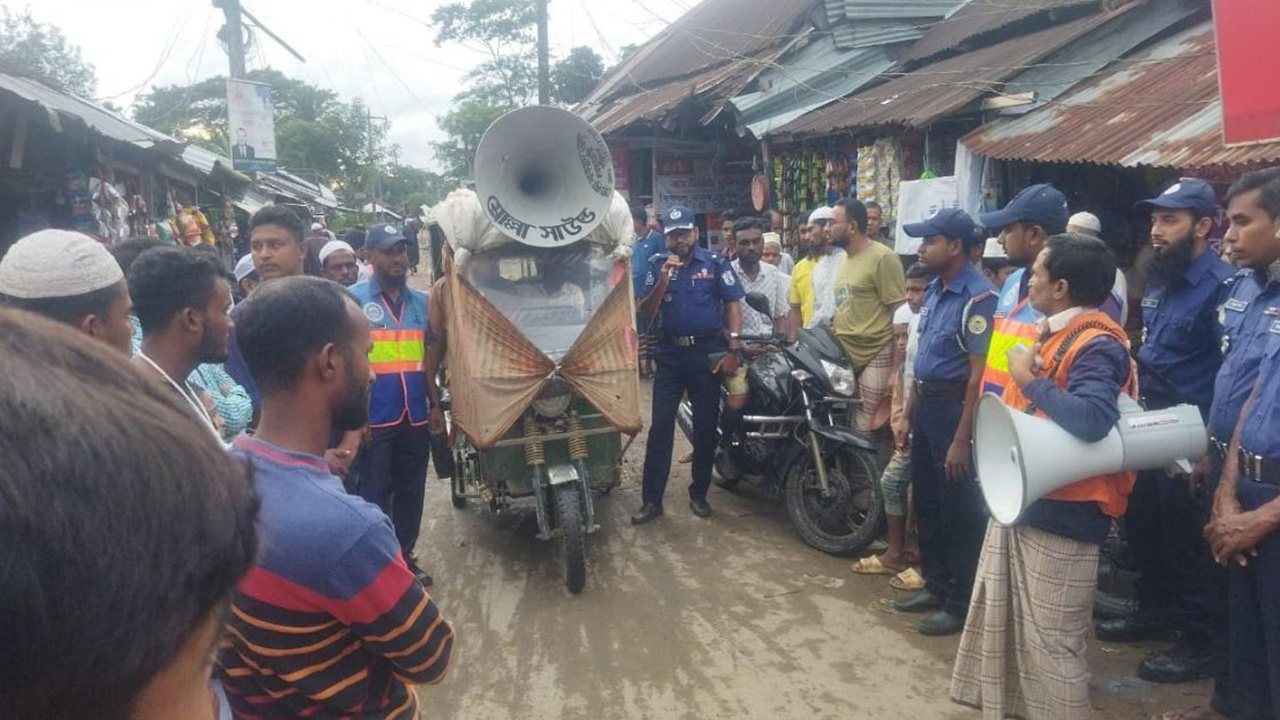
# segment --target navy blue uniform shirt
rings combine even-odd
[[[1141,391],[1145,395],[1192,403],[1200,407],[1202,414],[1207,415],[1213,396],[1214,380],[1221,363],[1221,327],[1218,321],[1218,310],[1226,293],[1225,281],[1236,272],[1210,249],[1194,260],[1188,270],[1169,287],[1150,287],[1142,301],[1144,330],[1142,346],[1137,355]]]
[[[1265,344],[1256,384],[1257,395],[1241,429],[1240,446],[1251,453],[1273,460],[1280,460],[1280,318],[1267,318]]]
[[[702,336],[721,332],[724,327],[724,304],[742,299],[746,295],[728,260],[701,247],[694,247],[688,260],[675,279],[670,281],[660,307],[663,332],[673,335]],[[662,267],[671,253],[664,252],[652,257],[644,282],[644,296],[648,295],[657,285]]]
[[[913,370],[916,380],[932,382],[967,382],[970,375],[970,356],[986,357],[993,327],[993,318],[998,298],[994,287],[978,270],[966,263],[964,269],[947,285],[939,276],[928,286],[918,325],[918,347]]]
[[[1105,338],[1094,338],[1078,352],[1068,373],[1065,391],[1046,378],[1036,378],[1024,390],[1024,395],[1058,425],[1085,442],[1095,442],[1106,437],[1120,417],[1116,400],[1129,376],[1130,360],[1127,349],[1121,343]],[[1096,502],[1060,501],[1046,498],[1035,502],[1023,513],[1022,524],[1082,542],[1101,543],[1106,539],[1112,522]]]
[[[1226,300],[1219,311],[1222,333],[1221,349],[1224,359],[1215,381],[1213,403],[1209,414],[1208,429],[1211,436],[1224,443],[1230,441],[1249,395],[1257,379],[1259,366],[1266,346],[1271,324],[1280,319],[1280,282],[1267,283],[1267,274],[1245,269],[1235,277]]]
[[[633,247],[631,260],[632,264],[633,290],[639,298],[646,294],[645,285],[645,278],[650,266],[650,261],[653,256],[665,251],[665,242],[663,236],[656,231],[652,231],[647,235],[637,239]]]

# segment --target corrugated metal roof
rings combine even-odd
[[[66,93],[56,90],[37,81],[26,77],[0,72],[0,88],[28,101],[38,104],[49,113],[75,119],[99,134],[122,143],[129,143],[142,148],[160,147],[176,155],[183,146],[181,141],[125,118],[100,106]]]
[[[994,121],[961,139],[972,151],[996,158],[1051,162],[1086,162],[1117,165],[1185,168],[1247,164],[1280,160],[1280,142],[1230,148],[1223,145],[1214,35],[1211,23],[1204,23],[1160,42],[1120,62],[1111,71],[1089,81],[1049,105],[1021,117]]]
[[[833,103],[780,128],[779,133],[822,135],[856,127],[895,125],[923,128],[948,115],[958,112],[985,95],[999,90],[1003,83],[1061,48],[1129,11],[1134,6],[1128,5],[1114,12],[1102,13],[1053,26],[1040,31],[936,63],[902,75],[885,84]]]
[[[732,103],[737,112],[737,124],[759,138],[808,112],[829,102],[831,97],[845,96],[872,82],[894,62],[888,50],[882,47],[854,50],[839,50],[828,35],[814,33],[812,41],[804,47],[789,53],[778,61],[778,67],[768,69],[759,75],[758,84],[768,89],[734,97]]]
[[[774,47],[787,44],[803,29],[814,0],[704,0],[663,30],[629,58],[612,68],[582,103],[588,105],[642,89],[650,89],[677,79],[688,78],[713,68],[736,63]]]
[[[912,41],[921,38],[925,31],[925,26],[919,23],[906,22],[901,20],[877,20],[862,22],[846,22],[833,27],[831,32],[836,46],[843,49],[858,49]]]
[[[226,157],[194,145],[188,145],[182,149],[181,158],[184,163],[206,176],[211,176],[216,172],[222,172],[235,179],[244,183],[251,183],[252,179],[234,169],[232,161]]]
[[[933,25],[928,31],[908,52],[903,58],[904,63],[918,63],[957,47],[967,41],[1022,21],[1040,13],[1052,10],[1099,4],[1099,0],[969,0],[946,19]]]
[[[838,8],[844,19],[854,19],[861,21],[876,19],[927,18],[942,18],[960,4],[961,0],[845,0],[835,3],[829,2],[825,4],[828,14],[828,19],[832,20],[832,9]]]

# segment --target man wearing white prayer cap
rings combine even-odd
[[[250,295],[260,282],[253,260],[252,253],[242,256],[236,264],[233,272],[237,285],[237,297],[241,302]]]
[[[1077,212],[1068,219],[1067,232],[1072,232],[1086,235],[1094,237],[1100,237],[1102,228],[1099,218],[1094,214],[1087,212]]]
[[[354,285],[359,279],[360,270],[354,249],[346,241],[334,240],[325,244],[319,254],[323,277],[346,287]]]
[[[132,303],[121,268],[106,248],[85,234],[71,231],[48,229],[27,235],[16,242],[0,261],[0,300],[3,304],[36,313],[73,326],[81,332],[102,341],[128,355],[131,350],[132,326],[129,320]]]

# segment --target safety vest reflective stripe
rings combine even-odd
[[[375,341],[368,357],[371,363],[375,364],[402,361],[417,361],[420,365],[425,356],[425,346],[423,340],[420,338],[416,340],[408,339],[402,339],[395,341]]]
[[[370,329],[371,339],[376,343],[382,341],[407,341],[411,340],[419,342],[425,342],[425,331],[420,329]]]
[[[405,360],[371,361],[370,366],[376,375],[397,375],[401,373],[418,372],[425,372],[425,365],[422,359],[417,360]]]
[[[1008,315],[997,321],[989,346],[986,367],[983,378],[983,392],[1001,394],[1009,383],[1007,351],[1018,345],[1032,346],[1038,339],[1040,332],[1034,320],[1036,314],[1031,309],[1027,300],[1023,300],[1010,311]]]

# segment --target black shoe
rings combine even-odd
[[[933,595],[927,590],[922,590],[907,598],[893,601],[893,606],[896,611],[907,613],[918,613],[939,610],[943,607],[940,599]]]
[[[411,573],[413,573],[418,582],[425,588],[430,588],[433,584],[433,578],[423,570],[419,566],[415,556],[411,555],[406,558],[406,564]]]
[[[701,518],[709,517],[712,513],[712,509],[706,499],[691,498],[690,503],[690,508],[694,515]]]
[[[1124,643],[1151,640],[1167,640],[1173,637],[1173,629],[1169,623],[1141,613],[1136,613],[1127,617],[1101,621],[1096,624],[1096,635],[1100,641]]]
[[[662,515],[663,511],[661,507],[649,503],[645,503],[636,514],[631,516],[631,524],[638,525],[648,523]]]
[[[1181,645],[1177,645],[1168,651],[1148,657],[1139,664],[1137,673],[1140,678],[1149,682],[1173,684],[1193,681],[1209,677],[1213,674],[1214,662],[1212,652],[1196,651]]]
[[[964,619],[954,615],[944,610],[940,610],[926,617],[918,627],[919,633],[926,636],[944,636],[958,634],[964,630]]]

